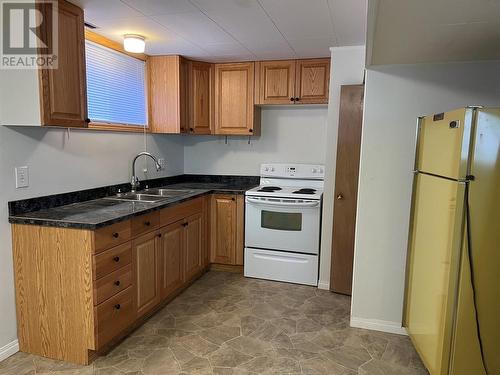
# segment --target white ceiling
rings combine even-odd
[[[370,65],[449,62],[456,61],[471,61],[500,59],[500,0],[369,0],[367,60]]]
[[[321,57],[330,56],[329,47],[338,46],[361,45],[365,44],[366,25],[366,0],[70,0],[84,9],[86,21],[99,27],[92,31],[121,42],[123,34],[134,33],[146,36],[146,53],[151,55],[170,54],[177,54],[209,61],[230,61]]]

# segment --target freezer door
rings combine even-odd
[[[459,264],[463,235],[465,186],[461,183],[430,175],[418,174],[415,181],[412,220],[410,236],[406,298],[405,307],[405,325],[410,336],[426,367],[432,375],[443,375],[448,373],[450,349],[457,290]]]
[[[467,164],[469,145],[469,141],[473,110],[462,108],[439,115],[429,116],[422,118],[419,124],[419,128],[416,160],[415,166],[417,170],[423,172],[455,179],[464,178],[467,173]]]

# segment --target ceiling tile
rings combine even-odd
[[[244,11],[251,9],[255,9],[259,7],[257,0],[191,0],[192,3],[201,8],[205,10],[213,10],[230,9]]]
[[[152,18],[169,29],[192,41],[196,41],[197,44],[216,43],[223,43],[234,42],[234,39],[211,20],[202,13],[198,11],[199,12],[193,12],[176,14],[153,16]]]
[[[198,9],[187,0],[167,0],[169,1],[161,0],[120,0],[127,4],[136,9],[145,15],[149,16],[156,15],[169,14],[173,14],[187,12],[194,12]]]
[[[224,43],[204,44],[203,49],[207,51],[209,54],[213,54],[215,56],[229,55],[240,54],[250,54],[249,50],[245,48],[240,44],[236,42],[230,43]]]
[[[329,12],[328,2],[316,0],[312,1],[294,0],[259,0],[265,10],[275,23],[280,31],[284,34],[287,39],[318,38],[333,37],[333,27]]]
[[[235,38],[240,41],[282,40],[283,38],[270,19],[260,7],[250,8],[244,11],[239,9],[231,8],[214,10],[210,10],[206,12],[212,19]]]
[[[254,40],[242,42],[243,45],[249,50],[255,53],[272,53],[273,51],[283,53],[294,53],[293,49],[290,46],[284,39],[280,39],[282,40],[272,41],[267,40],[261,41],[256,41]]]
[[[328,0],[330,10],[338,45],[340,46],[359,45],[364,45],[366,42],[366,24],[367,4],[367,0],[359,0],[355,1],[349,0]]]
[[[108,0],[104,1],[100,0],[72,0],[73,3],[84,9],[84,17],[86,21],[97,24],[101,24],[105,20],[125,18],[140,17],[144,15],[119,0]]]
[[[330,47],[334,46],[334,40],[331,38],[311,38],[307,39],[288,40],[296,53],[298,58],[326,57],[330,56]]]

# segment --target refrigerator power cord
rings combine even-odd
[[[486,363],[479,319],[478,315],[476,289],[473,263],[472,252],[471,227],[471,217],[469,201],[469,187],[470,181],[467,181],[465,189],[465,195],[466,217],[466,225],[467,245],[469,260],[469,266],[471,278],[471,286],[473,298],[473,303],[475,319],[477,333],[482,363],[485,373],[485,375],[489,374]]]

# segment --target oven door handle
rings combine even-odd
[[[320,202],[318,201],[303,202],[297,203],[285,202],[278,200],[271,200],[273,201],[247,197],[246,202],[254,204],[257,204],[270,206],[293,207],[302,208],[300,207],[309,208],[316,207],[320,205]]]

